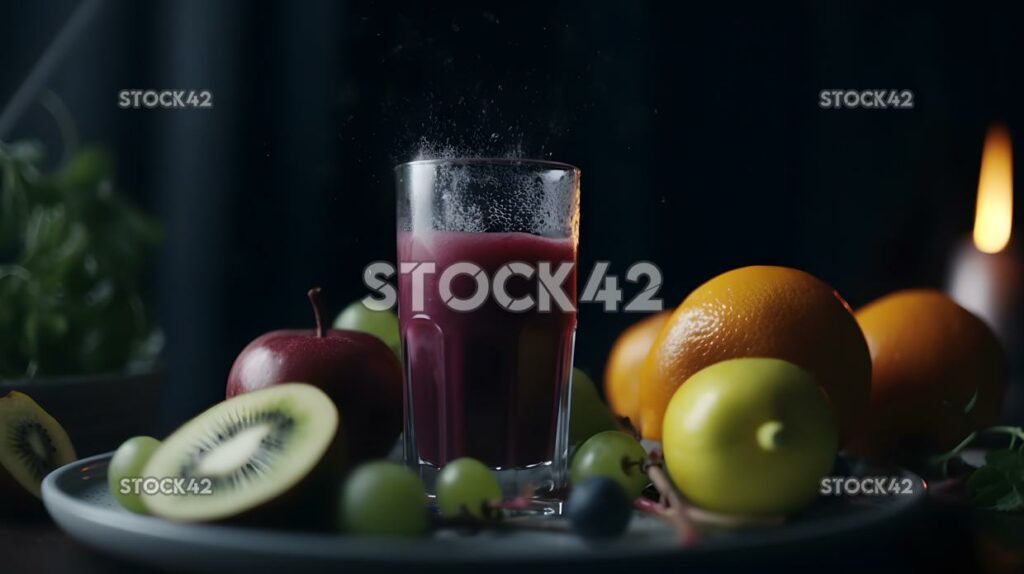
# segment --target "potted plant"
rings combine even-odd
[[[127,437],[148,431],[159,399],[162,379],[156,365],[163,339],[140,293],[141,274],[162,234],[154,221],[116,192],[112,156],[97,146],[72,150],[61,167],[45,169],[43,147],[35,142],[0,143],[0,397],[15,389],[29,395],[64,425],[81,456],[112,449]]]

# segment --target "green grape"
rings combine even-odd
[[[391,348],[396,354],[400,352],[401,343],[397,316],[391,310],[379,311],[374,311],[367,308],[361,300],[357,300],[346,307],[336,318],[333,324],[333,328],[365,332],[378,338]]]
[[[436,485],[436,501],[443,515],[455,516],[465,511],[478,518],[483,518],[487,509],[487,503],[501,500],[502,496],[498,481],[490,469],[476,459],[465,457],[449,462],[438,475]]]
[[[428,527],[427,501],[423,484],[412,470],[397,463],[382,461],[365,463],[354,470],[344,484],[341,496],[341,520],[343,529],[348,533],[366,536],[414,537],[424,534]]]
[[[613,479],[622,486],[631,500],[640,496],[649,482],[647,475],[643,470],[641,464],[647,457],[647,453],[641,444],[628,434],[618,431],[604,431],[593,436],[581,445],[573,457],[570,469],[570,481],[575,484],[594,476],[603,476]]]
[[[136,436],[125,441],[116,451],[108,466],[107,474],[110,491],[114,499],[125,509],[138,513],[148,513],[139,496],[140,481],[134,479],[143,479],[142,473],[145,466],[161,443],[152,437],[144,436]]]

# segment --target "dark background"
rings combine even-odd
[[[847,5],[812,3],[744,9],[689,3],[612,2],[478,3],[460,10],[427,2],[138,2],[107,0],[47,83],[69,105],[84,140],[105,143],[118,153],[120,187],[163,221],[167,241],[153,265],[150,295],[167,336],[166,360],[170,378],[167,425],[220,398],[232,359],[249,340],[268,329],[311,324],[305,290],[322,284],[333,312],[365,293],[359,277],[367,262],[394,258],[393,164],[448,147],[471,155],[520,154],[572,162],[583,171],[581,257],[585,271],[596,260],[608,260],[619,275],[635,260],[654,260],[665,272],[664,299],[673,305],[698,284],[723,270],[751,263],[787,264],[808,270],[835,286],[855,308],[897,287],[942,286],[952,245],[970,231],[983,134],[990,121],[1004,119],[1017,134],[1024,72],[1019,18],[1002,5],[912,8],[879,1]],[[60,0],[43,3],[6,1],[0,5],[0,103],[9,98],[78,2]],[[616,333],[637,317],[602,313],[599,305],[586,305],[579,318],[578,364],[597,376]],[[822,110],[817,103],[820,89],[912,89],[914,110]],[[214,110],[123,110],[116,105],[119,89],[210,89]],[[43,139],[58,156],[57,128],[37,104],[24,115],[10,136]]]

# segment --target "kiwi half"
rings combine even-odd
[[[141,500],[151,514],[175,521],[188,522],[218,521],[248,515],[264,514],[257,511],[286,499],[290,501],[310,494],[327,481],[323,477],[341,473],[339,414],[331,399],[315,386],[289,382],[238,396],[216,405],[185,424],[164,441],[144,468],[143,478],[171,483],[167,479],[179,479],[180,488],[169,486],[170,491],[150,492],[143,486]],[[287,506],[289,513],[301,513],[290,502]],[[320,499],[319,507],[331,506]]]
[[[1,490],[11,490],[11,484],[15,483],[28,492],[37,498],[41,497],[40,486],[43,479],[50,471],[76,460],[76,454],[67,434],[60,424],[27,395],[13,390],[0,400],[0,486],[6,486]]]

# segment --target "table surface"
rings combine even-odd
[[[903,530],[899,538],[888,538],[872,549],[858,547],[855,552],[840,551],[843,556],[818,556],[809,566],[816,569],[826,565],[830,571],[862,571],[873,564],[883,568],[876,571],[891,571],[887,566],[909,571],[926,570],[937,572],[988,572],[995,573],[1024,571],[1024,551],[1020,548],[1010,549],[978,538],[966,521],[941,509],[933,509]],[[158,572],[102,555],[65,535],[46,515],[28,520],[0,519],[0,572],[7,574],[35,573],[58,574],[94,574],[149,573]],[[798,571],[790,556],[781,562],[777,569],[760,564],[758,571]]]
[[[0,520],[0,571],[12,574],[30,573],[51,574],[113,574],[147,572],[139,567],[112,559],[101,555],[64,534],[54,523],[45,516],[28,520]]]

